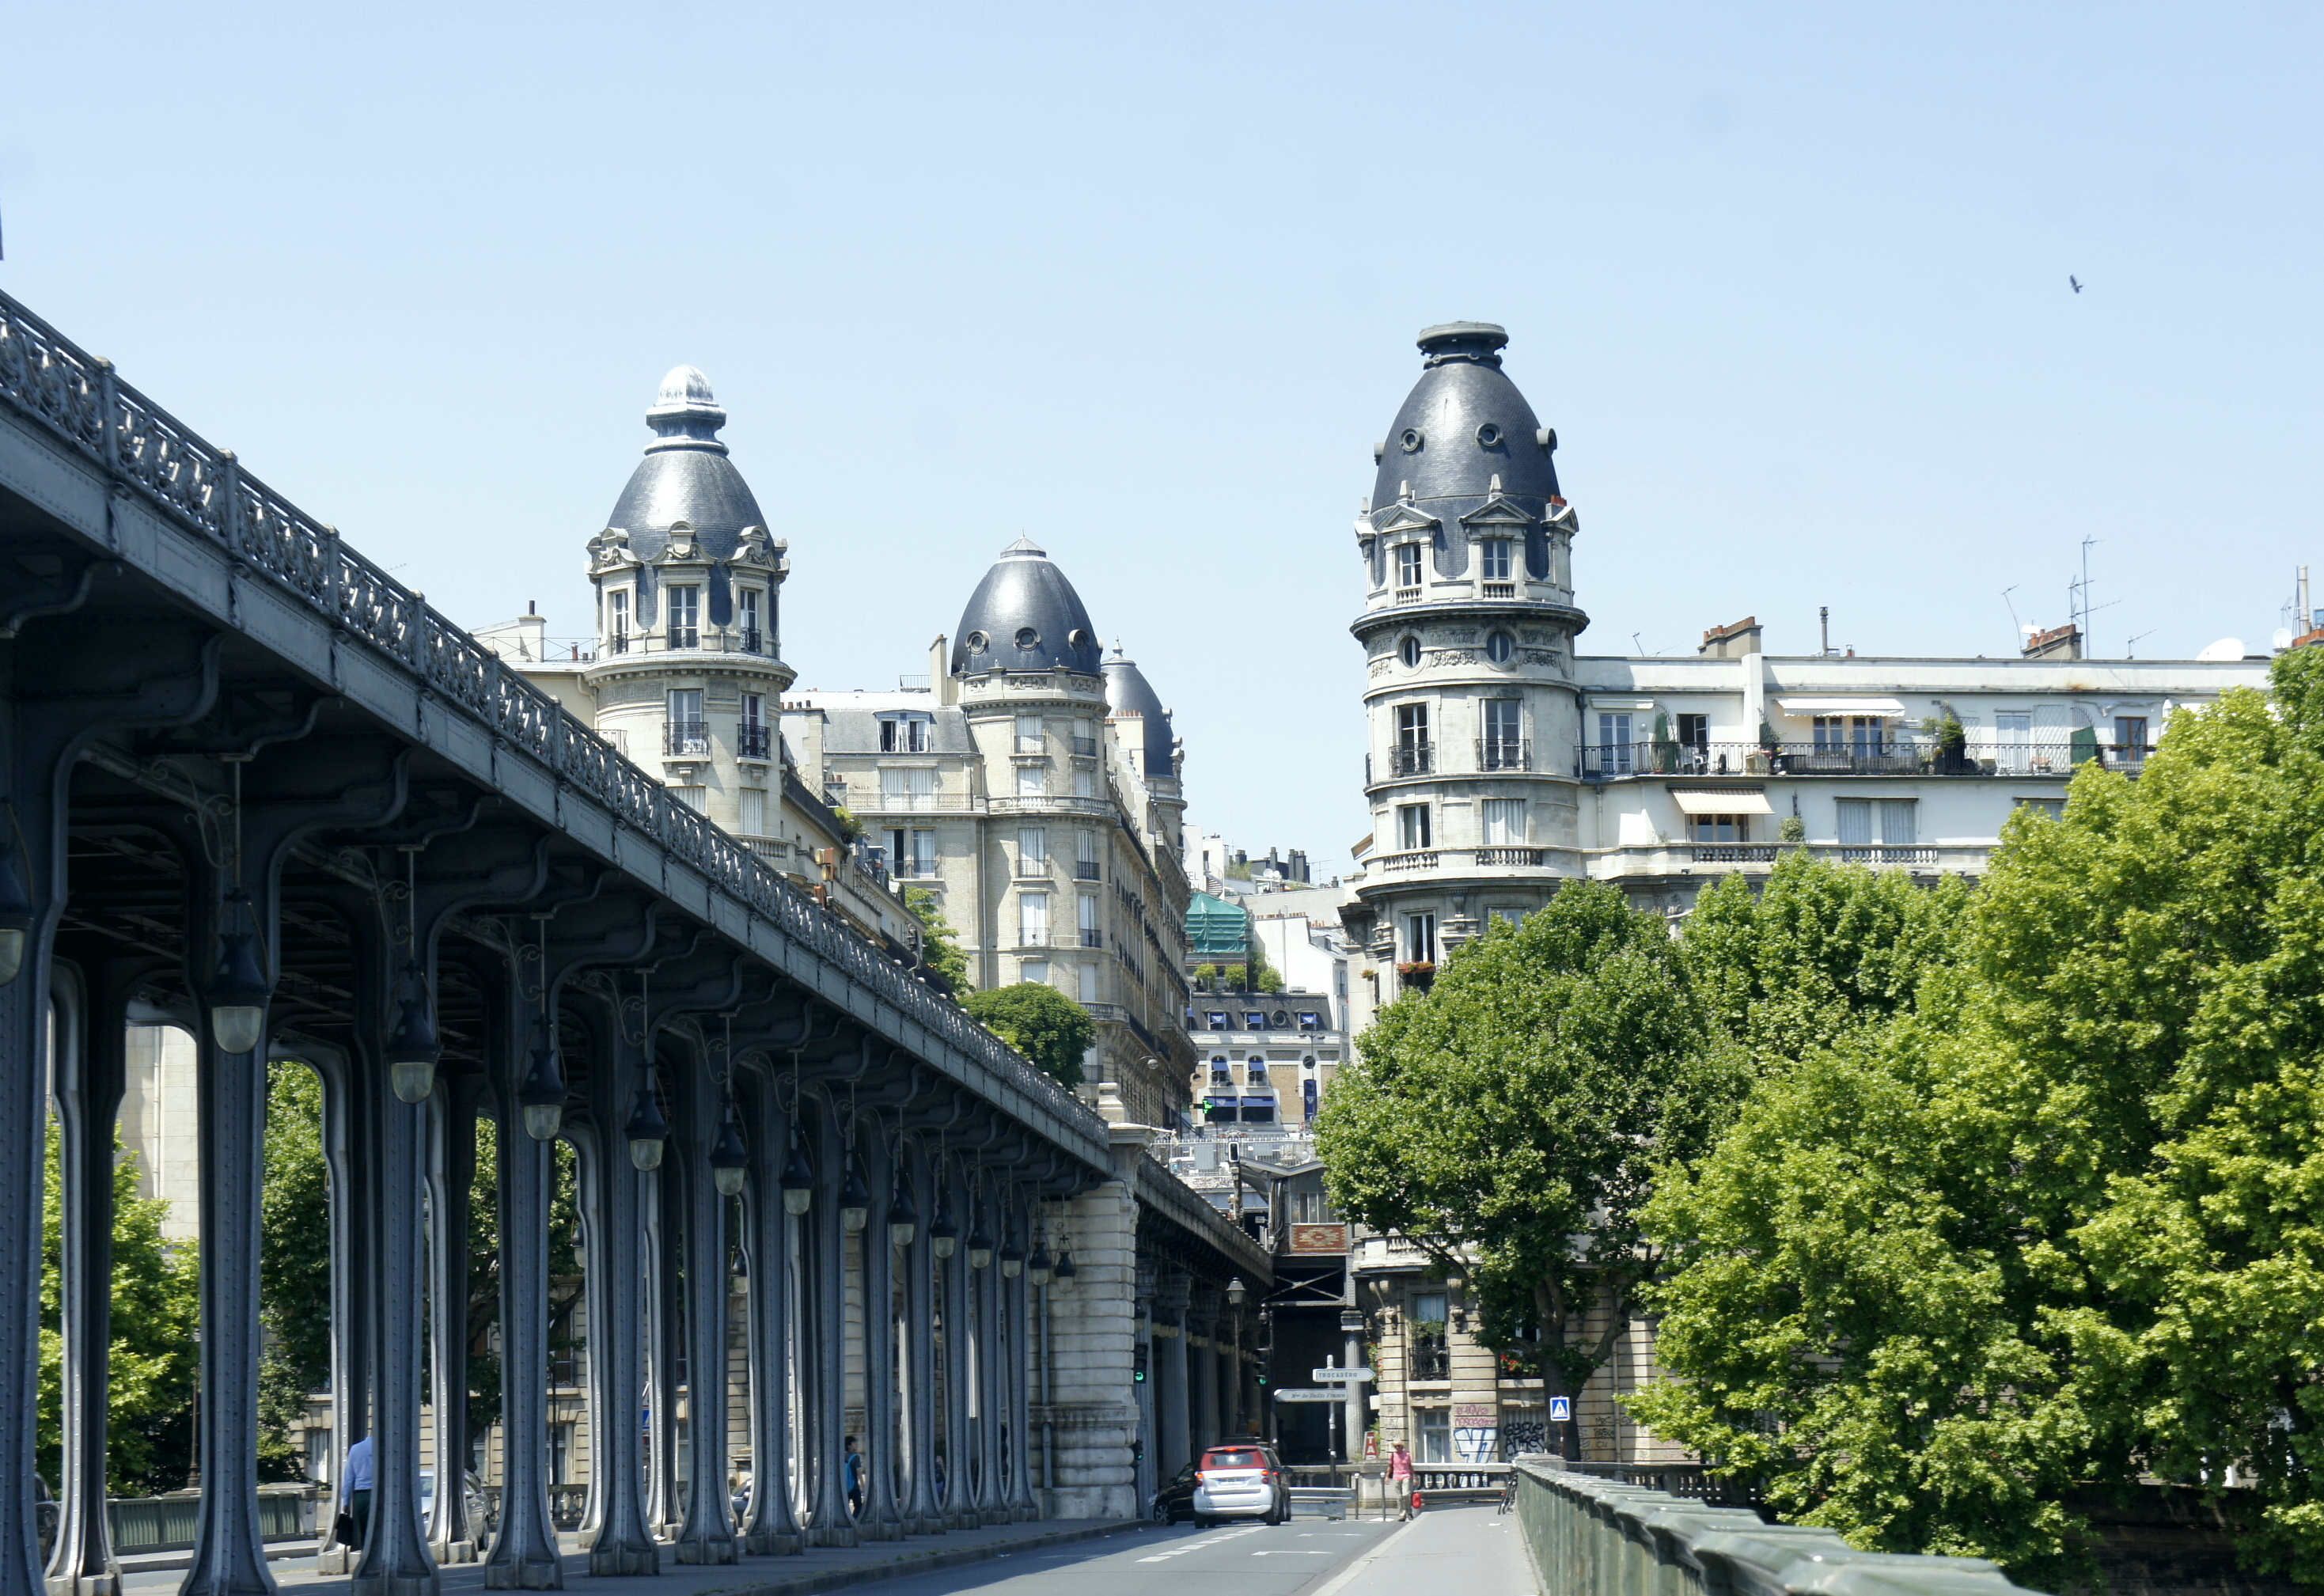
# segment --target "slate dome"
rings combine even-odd
[[[981,675],[994,669],[1020,671],[1066,670],[1093,676],[1100,674],[1102,656],[1088,613],[1071,583],[1040,547],[1022,536],[1005,549],[972,594],[954,634],[950,669],[954,676]]]
[[[684,521],[706,553],[717,559],[731,558],[745,528],[765,526],[763,512],[716,434],[727,420],[705,374],[691,365],[678,365],[665,376],[645,417],[655,435],[606,521],[606,526],[628,533],[632,549],[642,558],[653,558],[667,546],[671,527]]]
[[[1546,515],[1549,500],[1560,496],[1551,447],[1545,442],[1540,422],[1523,394],[1501,369],[1500,351],[1509,341],[1506,329],[1490,323],[1456,322],[1425,328],[1417,339],[1425,367],[1386,433],[1370,504],[1376,517],[1406,497],[1431,516],[1452,520],[1487,501],[1497,475],[1502,494],[1537,518]]]
[[[1142,716],[1143,743],[1141,769],[1150,777],[1176,778],[1176,737],[1170,716],[1148,680],[1118,644],[1102,665],[1108,708],[1116,715],[1136,713]]]

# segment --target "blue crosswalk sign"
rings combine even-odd
[[[1551,1422],[1571,1422],[1572,1415],[1570,1398],[1563,1396],[1550,1398],[1548,1416]]]

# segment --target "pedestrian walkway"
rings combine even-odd
[[[746,1556],[732,1565],[701,1566],[678,1564],[671,1547],[664,1546],[659,1574],[651,1578],[592,1579],[586,1571],[587,1556],[574,1536],[562,1536],[566,1590],[583,1592],[594,1587],[628,1596],[803,1596],[882,1579],[984,1562],[1139,1529],[1135,1522],[1053,1520],[983,1528],[848,1548],[820,1548],[793,1556]],[[318,1573],[311,1556],[271,1564],[277,1584],[301,1596],[346,1596],[350,1584],[346,1575]],[[451,1564],[440,1572],[446,1596],[484,1589],[481,1564]],[[124,1593],[176,1591],[183,1573],[159,1571],[124,1576]]]
[[[1490,1505],[1429,1508],[1317,1591],[1312,1596],[1418,1596],[1425,1592],[1459,1592],[1462,1596],[1539,1596],[1516,1516],[1499,1514]]]

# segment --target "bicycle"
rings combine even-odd
[[[1507,1515],[1514,1510],[1517,1477],[1513,1466],[1505,1477],[1504,1485],[1497,1505],[1497,1516]]]

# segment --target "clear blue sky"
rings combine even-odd
[[[2095,534],[2101,650],[2181,656],[2227,632],[2264,646],[2317,535],[2324,14],[2307,6],[1442,6],[768,8],[562,5],[500,20],[494,8],[18,5],[9,18],[0,132],[1,283],[463,621],[491,622],[538,599],[558,636],[586,627],[581,559],[646,438],[641,412],[670,364],[701,364],[733,417],[725,436],[792,558],[782,647],[807,686],[881,686],[916,669],[996,551],[1022,531],[1045,543],[1179,714],[1196,823],[1335,861],[1360,833],[1360,576],[1350,525],[1427,322],[1475,317],[1509,327],[1508,369],[1561,437],[1588,651],[1686,650],[1704,627],[1756,611],[1777,652],[1812,649],[1817,604],[1832,606],[1834,641],[1869,652],[2002,652],[2013,645],[2005,586],[2026,621],[2061,621],[2080,538]]]

